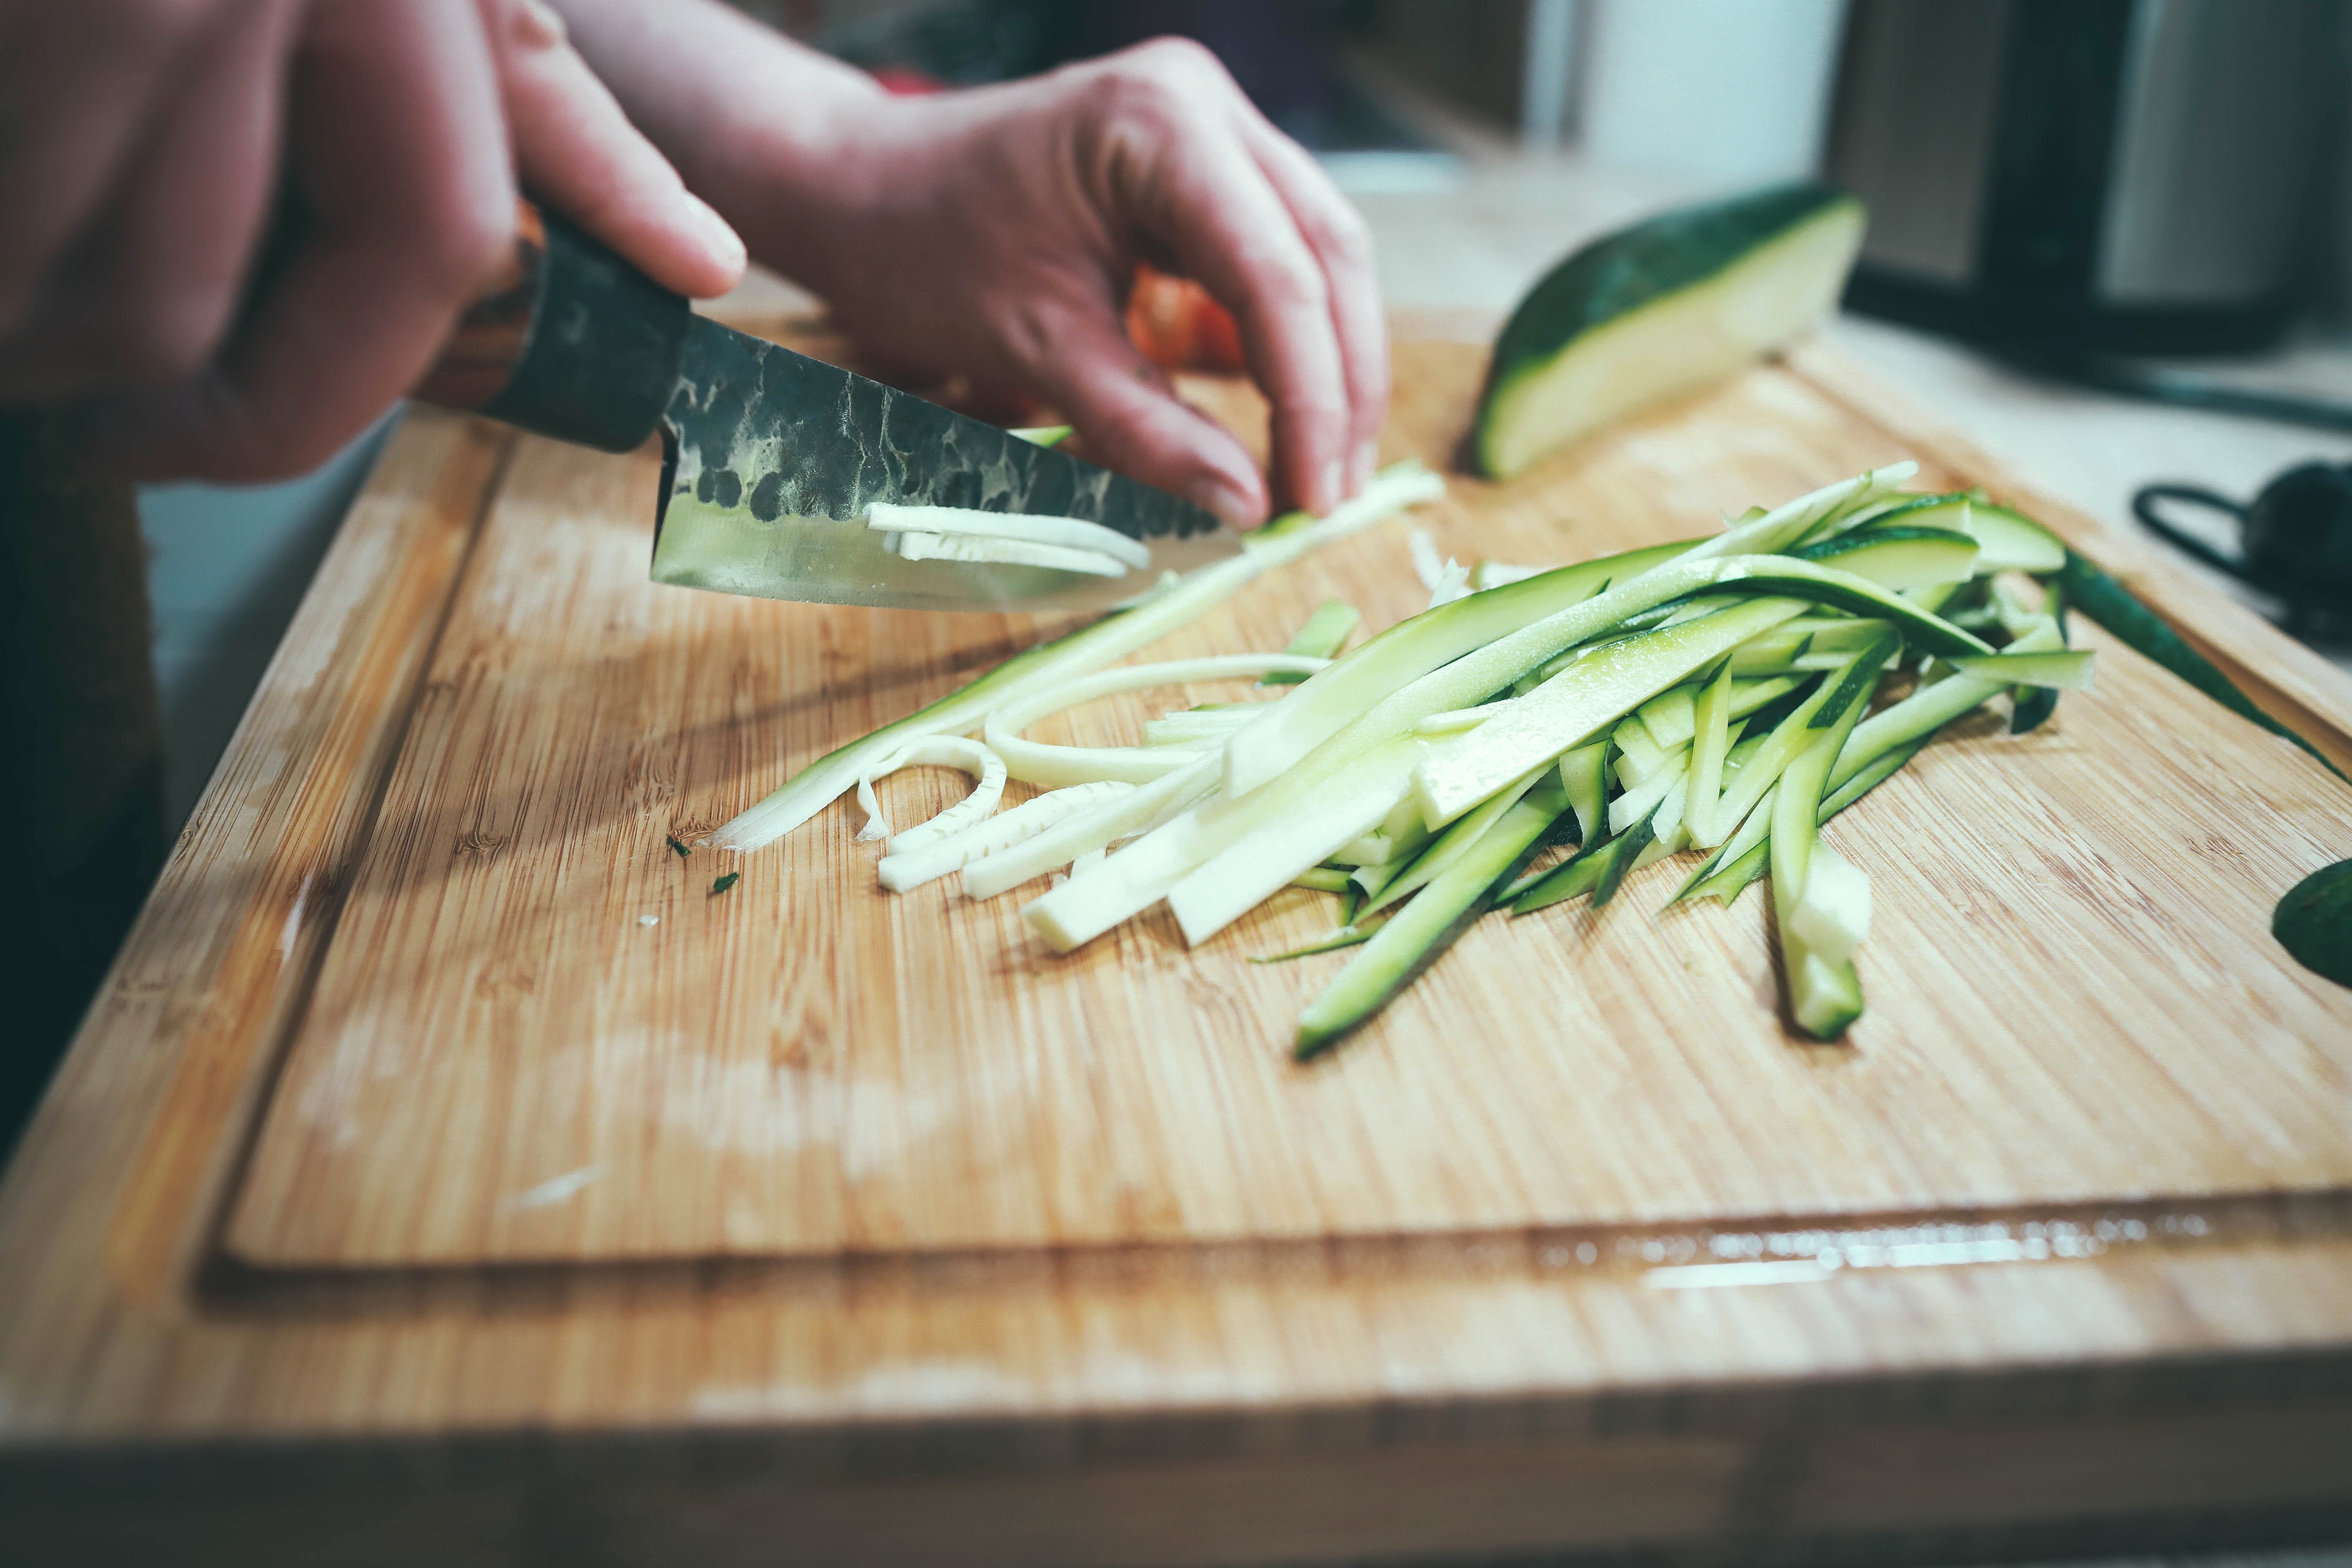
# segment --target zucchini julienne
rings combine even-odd
[[[1543,454],[1641,408],[1719,380],[1803,331],[1834,305],[1861,242],[1864,213],[1855,199],[1823,185],[1798,183],[1668,213],[1589,244],[1562,261],[1520,301],[1498,338],[1475,424],[1475,448],[1484,472],[1497,479],[1517,474]]]
[[[2015,563],[2049,561],[2055,542],[2036,525],[1969,496],[1911,496],[1903,464],[1744,514],[1722,533],[1492,581],[1340,652],[1353,613],[1326,607],[1286,652],[1105,667],[1208,608],[1268,566],[1432,491],[1433,478],[1393,469],[1354,511],[1271,527],[1248,556],[1205,569],[1138,607],[1019,657],[947,700],[830,756],[724,831],[722,843],[749,844],[894,767],[935,756],[1052,788],[993,817],[975,811],[903,834],[880,870],[887,887],[908,889],[961,868],[965,894],[985,899],[1067,868],[1023,913],[1050,946],[1066,952],[1164,900],[1187,942],[1198,944],[1288,887],[1335,893],[1337,929],[1267,963],[1357,948],[1328,990],[1301,1015],[1295,1050],[1313,1056],[1360,1026],[1492,908],[1528,914],[1579,896],[1604,907],[1640,868],[1691,847],[1712,852],[1675,896],[1733,899],[1769,866],[1793,1020],[1833,1038],[1864,1007],[1853,951],[1867,926],[1868,882],[1820,840],[1820,827],[1899,770],[1948,723],[2001,692],[2087,687],[2091,655],[2066,647],[2053,618],[1987,579]],[[1052,746],[1022,738],[1022,726],[1074,703],[1151,684],[1271,674],[1306,677],[1260,701],[1172,713],[1141,746]],[[1920,668],[1916,689],[1873,711],[1883,670]],[[1547,845],[1575,842],[1578,853],[1547,872],[1522,874]],[[985,743],[911,744],[977,729]]]

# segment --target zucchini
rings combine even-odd
[[[1977,573],[1980,550],[1978,542],[1968,533],[1932,527],[1895,527],[1841,534],[1790,552],[1792,557],[1832,565],[1896,591],[1930,588],[1963,582]]]
[[[2013,686],[2084,691],[2094,689],[2094,654],[2089,650],[2056,650],[2053,651],[2010,651],[1986,656],[1963,656],[1951,661],[1955,668],[1967,672],[1998,677]]]
[[[2273,934],[2298,962],[2313,972],[2344,985],[2352,985],[2352,861],[2337,861],[2305,877],[2280,900],[2273,912]]]
[[[2340,778],[2352,779],[2317,747],[2261,709],[2218,668],[2201,655],[2120,583],[2092,563],[2069,550],[2053,584],[2064,594],[2067,605],[2083,613],[2135,650],[2175,674],[2223,706],[2301,748]]]
[[[1524,798],[1490,824],[1465,820],[1448,831],[1473,838],[1471,846],[1381,926],[1330,985],[1301,1013],[1293,1055],[1303,1061],[1328,1048],[1365,1023],[1433,963],[1493,905],[1499,891],[1572,816],[1552,801]]]
[[[1791,763],[1777,783],[1769,844],[1775,915],[1780,932],[1790,1017],[1806,1033],[1824,1041],[1839,1038],[1861,1016],[1864,1008],[1859,980],[1851,960],[1851,944],[1843,952],[1818,946],[1807,937],[1808,931],[1843,923],[1833,919],[1811,920],[1828,900],[1808,898],[1828,776],[1864,705],[1850,701],[1843,713]],[[1865,654],[1856,667],[1870,661]]]
[[[1327,659],[1335,658],[1360,620],[1360,612],[1341,599],[1332,598],[1323,601],[1282,651],[1289,655]],[[1307,679],[1305,674],[1276,670],[1258,682],[1262,686],[1298,684]]]
[[[1561,568],[1424,611],[1380,633],[1302,684],[1300,689],[1229,741],[1224,754],[1224,791],[1233,797],[1245,795],[1295,765],[1300,759],[1382,700],[1433,671],[1605,595],[1612,580],[1637,575],[1689,550],[1692,542],[1678,542]],[[1508,677],[1465,700],[1481,701],[1507,681]]]
[[[1860,244],[1865,216],[1860,202],[1826,185],[1790,184],[1665,214],[1586,245],[1553,268],[1517,305],[1498,338],[1474,429],[1482,471],[1497,479],[1519,473],[1542,454],[1642,408],[1711,384],[1801,333],[1834,305]]]
[[[1803,606],[1792,599],[1762,597],[1695,622],[1654,631],[1606,647],[1512,705],[1512,710],[1450,744],[1417,765],[1412,779],[1423,814],[1433,826],[1450,821],[1527,772],[1584,742],[1648,698],[1722,656],[1748,637],[1797,614]]]

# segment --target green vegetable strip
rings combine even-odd
[[[1368,925],[1344,924],[1326,937],[1304,946],[1278,953],[1252,955],[1247,962],[1259,964],[1273,964],[1337,951],[1366,942],[1385,922],[1374,921]]]
[[[1438,837],[1412,864],[1370,896],[1365,913],[1378,912],[1396,903],[1430,882],[1472,849],[1481,836],[1532,790],[1548,769],[1538,769],[1501,791]],[[1555,786],[1536,803],[1555,816],[1569,805],[1563,793]]]
[[[1576,817],[1580,843],[1590,844],[1605,832],[1607,786],[1605,767],[1610,743],[1600,742],[1565,752],[1558,765],[1559,778]]]
[[[1722,766],[1731,743],[1730,721],[1732,675],[1728,659],[1695,707],[1695,738],[1685,818],[1693,845],[1710,849],[1721,843],[1721,836],[1714,830],[1717,805],[1722,792]]]
[[[1602,648],[1513,704],[1507,711],[1423,762],[1414,772],[1414,785],[1422,809],[1432,825],[1446,823],[1514,779],[1589,740],[1651,696],[1718,658],[1747,637],[1798,613],[1802,605],[1789,598],[1760,598],[1693,623],[1654,631]]]
[[[1524,799],[1476,837],[1477,842],[1385,922],[1323,994],[1302,1012],[1293,1054],[1302,1061],[1326,1050],[1368,1021],[1441,955],[1465,931],[1493,906],[1496,894],[1543,846],[1550,834],[1569,818],[1565,811],[1552,812]],[[1476,826],[1465,821],[1448,832],[1465,831]]]
[[[1685,541],[1562,568],[1432,608],[1392,626],[1349,652],[1226,743],[1223,788],[1227,796],[1240,797],[1285,773],[1360,715],[1444,666],[1482,656],[1496,663],[1495,648],[1515,647],[1514,638],[1570,616],[1570,632],[1544,647],[1543,658],[1620,620],[1628,607],[1612,599],[1597,614],[1575,615],[1589,601],[1603,598],[1610,579],[1666,561],[1690,548]],[[1537,659],[1530,658],[1462,700],[1430,712],[1475,704],[1501,689]],[[1641,608],[1672,595],[1662,593],[1638,603]]]
[[[2012,709],[2010,731],[2012,735],[2028,733],[2042,725],[2054,712],[2059,695],[2053,688],[2021,686],[2011,689]],[[2045,587],[2046,611],[2062,645],[2068,642],[2065,595],[2063,584],[2053,579]]]
[[[1350,885],[1347,872],[1318,867],[1300,872],[1291,879],[1291,886],[1312,890],[1334,893],[1344,893],[1349,889]]]
[[[2222,672],[2112,576],[2070,550],[2054,582],[2071,607],[2077,609],[2129,646],[2231,710],[2301,748],[2339,777],[2352,780],[2317,747],[2261,709]]]
[[[1770,853],[1775,914],[1779,925],[1791,1018],[1818,1039],[1835,1039],[1859,1016],[1863,1008],[1860,985],[1850,959],[1829,960],[1814,952],[1791,925],[1803,897],[1829,774],[1864,704],[1849,700],[1839,716],[1784,773],[1778,784],[1771,826]],[[1874,672],[1894,651],[1890,647],[1879,655],[1863,655],[1858,662]]]
[[[1327,659],[1335,658],[1360,620],[1360,612],[1344,601],[1335,598],[1324,600],[1283,650],[1286,654]],[[1308,676],[1295,672],[1272,672],[1258,683],[1265,687],[1302,683]]]

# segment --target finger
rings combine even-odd
[[[10,395],[54,402],[87,395],[106,385],[180,380],[196,373],[226,333],[268,213],[276,174],[282,68],[296,7],[288,0],[270,0],[233,12],[187,62],[185,77],[138,145],[93,229],[71,253],[74,265],[43,295],[38,321],[18,340],[4,385]]]
[[[1244,121],[1244,134],[1260,167],[1284,202],[1323,268],[1330,302],[1332,325],[1339,344],[1349,409],[1347,486],[1351,494],[1368,480],[1377,459],[1377,442],[1386,416],[1391,376],[1386,331],[1370,235],[1360,216],[1305,150],[1252,110]]]
[[[1349,417],[1341,359],[1323,271],[1287,209],[1229,123],[1203,128],[1195,115],[1175,135],[1164,137],[1160,165],[1149,179],[1145,226],[1174,251],[1181,265],[1235,315],[1253,374],[1271,402],[1275,477],[1279,489],[1295,503],[1319,512],[1337,505],[1343,484]]]
[[[1000,325],[999,335],[1017,360],[1018,377],[1071,422],[1105,465],[1139,480],[1184,496],[1236,526],[1253,526],[1268,513],[1265,488],[1254,460],[1231,432],[1175,397],[1163,372],[1143,360],[1126,337],[1107,291],[1101,300],[1071,304],[1023,302]]]
[[[100,410],[97,438],[132,471],[242,480],[280,476],[315,466],[369,424],[422,376],[455,320],[511,245],[516,205],[494,68],[471,0],[341,0],[308,10],[294,57],[288,119],[295,181],[315,222],[314,230],[212,370],[176,389],[112,399]]]
[[[26,320],[43,279],[61,253],[98,211],[183,59],[214,27],[213,7],[134,4],[20,5],[9,8],[0,37],[0,336]]]
[[[518,170],[525,186],[672,290],[702,299],[724,293],[740,280],[746,260],[745,243],[715,210],[688,190],[673,166],[629,121],[618,103],[569,42],[559,16],[540,0],[482,0],[485,26],[493,42]]]

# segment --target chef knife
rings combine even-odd
[[[1176,497],[884,384],[707,320],[575,226],[525,202],[509,265],[494,288],[468,310],[417,396],[594,448],[627,452],[658,431],[665,449],[650,574],[660,583],[778,599],[927,609],[1091,608],[1118,603],[1149,591],[1162,570],[1181,570],[1238,548],[1238,538],[1208,511]],[[1152,569],[1113,578],[1024,564],[901,559],[862,516],[876,500],[1072,517],[1106,525],[1151,548]]]

